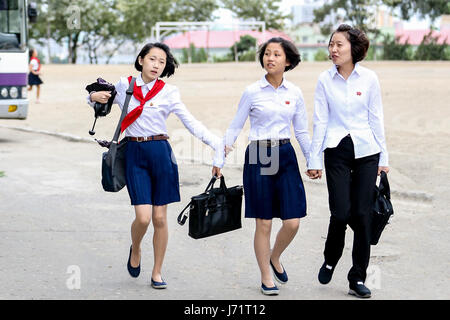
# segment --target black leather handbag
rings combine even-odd
[[[378,188],[375,184],[375,199],[372,211],[371,232],[371,245],[376,245],[378,242],[385,227],[389,222],[390,217],[392,216],[394,212],[393,207],[390,200],[390,188],[386,173],[381,170],[380,181]]]
[[[241,212],[243,191],[243,187],[240,185],[229,188],[226,187],[223,175],[220,179],[220,188],[213,188],[215,182],[217,178],[213,177],[206,188],[204,193],[191,198],[191,202],[185,207],[178,217],[178,224],[184,225],[189,215],[189,236],[195,239],[203,238],[242,228],[241,219]],[[189,207],[189,214],[185,213]]]
[[[126,97],[119,122],[112,140],[109,146],[109,150],[102,155],[102,185],[104,190],[108,192],[119,192],[126,184],[126,151],[127,139],[125,138],[120,141],[118,141],[120,134],[122,120],[124,119],[127,113],[129,102],[133,93],[134,84],[136,79],[133,77],[130,83],[130,85],[126,92]]]

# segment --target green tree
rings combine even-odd
[[[449,60],[450,58],[447,53],[448,46],[444,41],[443,44],[438,44],[438,38],[432,37],[432,30],[429,34],[425,35],[415,54],[415,59],[420,60]]]
[[[450,2],[447,0],[426,0],[428,1],[420,0],[383,0],[383,3],[393,8],[400,8],[401,17],[406,20],[409,20],[413,15],[418,14],[423,18],[428,17],[433,22],[442,15],[446,15],[450,14]]]
[[[222,0],[224,8],[228,9],[235,13],[238,17],[247,20],[253,19],[257,21],[265,21],[267,29],[275,29],[282,30],[284,27],[284,19],[290,18],[290,15],[286,15],[279,11],[280,0]]]
[[[314,55],[314,61],[328,61],[329,59],[329,54],[325,50],[319,49]]]
[[[403,44],[398,43],[398,39],[397,39],[390,35],[385,35],[383,42],[383,60],[412,60],[413,56],[412,55],[412,50],[411,45],[407,42]]]
[[[230,49],[230,53],[233,60],[236,60],[236,54],[237,54],[239,61],[248,61],[249,57],[253,54],[253,58],[250,61],[256,60],[255,59],[256,50],[255,52],[256,43],[256,39],[253,37],[249,35],[243,35],[245,36],[241,36],[239,41],[234,44],[233,45]],[[253,51],[249,54],[248,53],[249,51]],[[245,58],[241,57],[245,56]]]
[[[30,31],[30,37],[37,40],[41,44],[48,42],[52,39],[61,45],[67,45],[69,53],[69,63],[76,63],[78,50],[82,45],[86,45],[90,51],[92,58],[95,54],[95,50],[99,45],[97,35],[111,40],[117,25],[118,18],[110,8],[115,6],[115,0],[108,0],[100,2],[89,0],[41,0],[37,1],[39,14],[38,20]],[[48,56],[52,56],[49,48]]]
[[[333,23],[342,22],[349,22],[352,26],[360,29],[367,33],[372,33],[375,37],[379,33],[377,29],[373,27],[375,24],[375,7],[380,4],[380,0],[333,0],[326,3],[321,7],[315,10],[314,11],[314,22],[319,23],[321,27],[321,31],[323,35],[330,35],[334,28]],[[324,23],[327,20],[333,22]]]

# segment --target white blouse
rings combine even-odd
[[[251,125],[249,137],[249,141],[272,139],[270,140],[287,139],[291,138],[290,128],[293,123],[295,136],[299,144],[306,159],[308,160],[310,145],[310,139],[308,131],[308,121],[303,96],[301,90],[295,85],[284,79],[279,87],[275,89],[263,75],[262,79],[248,86],[241,97],[236,115],[226,132],[224,139],[224,144],[230,147],[235,142],[247,119],[249,116]],[[223,160],[219,167],[223,166],[225,160],[223,154],[222,159]]]
[[[162,134],[168,135],[166,124],[166,120],[170,113],[175,113],[189,132],[206,144],[210,146],[216,151],[213,164],[214,166],[221,158],[222,152],[218,152],[218,147],[224,148],[220,138],[210,132],[202,123],[195,119],[186,107],[181,100],[179,91],[177,87],[166,83],[161,91],[144,104],[144,108],[142,113],[124,132],[124,136],[135,137],[143,137]],[[122,109],[125,102],[126,92],[129,86],[128,78],[122,76],[115,86],[117,92],[114,101]],[[156,81],[145,84],[140,74],[136,79],[136,85],[142,87],[142,93],[144,97],[152,88]],[[129,101],[128,113],[141,104],[133,95]],[[88,102],[92,107],[94,104],[88,95]]]
[[[388,166],[388,158],[384,130],[383,108],[378,77],[373,71],[361,66],[357,63],[352,73],[346,81],[340,74],[335,65],[330,69],[320,74],[315,93],[315,99],[313,125],[313,134],[308,169],[323,169],[323,151],[327,148],[335,148],[346,135],[350,134],[354,145],[355,158],[360,158],[378,153],[380,153],[379,166]]]

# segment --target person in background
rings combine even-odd
[[[41,73],[41,64],[39,59],[38,58],[38,53],[36,49],[30,49],[30,60],[29,67],[28,84],[29,86],[28,91],[31,91],[33,86],[36,85],[37,90],[36,95],[36,103],[40,103],[40,85],[44,83],[43,82],[40,77]]]

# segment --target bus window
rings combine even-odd
[[[19,8],[19,0],[0,0],[0,50],[15,50],[20,49],[21,29],[21,14]]]

